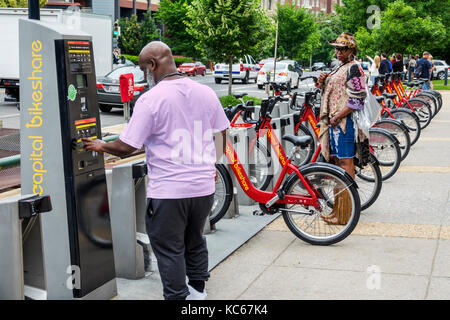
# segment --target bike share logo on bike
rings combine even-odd
[[[280,148],[280,143],[277,141],[276,140],[272,134],[271,130],[269,129],[267,129],[267,135],[269,139],[270,139],[273,146],[277,151],[279,158],[280,163],[281,161],[282,166],[285,166],[286,164],[286,158],[282,150],[282,148]]]
[[[225,153],[229,162],[232,166],[237,175],[244,190],[247,191],[249,190],[249,187],[244,175],[243,175],[240,164],[238,163],[237,158],[231,148],[227,144]]]

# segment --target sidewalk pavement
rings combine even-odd
[[[440,112],[422,133],[420,140],[414,145],[395,176],[383,183],[381,194],[375,204],[361,214],[360,221],[351,236],[337,244],[325,247],[312,246],[296,238],[286,227],[282,217],[278,217],[225,259],[213,267],[210,279],[207,283],[208,299],[230,300],[247,299],[251,300],[280,299],[430,299],[450,299],[450,102],[450,92],[442,92],[444,104]],[[162,299],[162,289],[157,271],[138,281],[118,279],[119,299]],[[240,231],[229,227],[239,224],[242,217],[218,221],[216,232],[207,236],[211,258],[219,243],[226,246],[242,231],[242,224],[250,227],[266,217],[251,216],[251,208],[247,206]]]

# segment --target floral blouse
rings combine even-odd
[[[364,107],[364,101],[366,97],[365,77],[361,66],[354,61],[352,61],[345,64],[341,64],[336,67],[327,78],[323,86],[320,116],[321,127],[320,128],[319,139],[322,146],[322,153],[327,161],[329,161],[329,132],[328,128],[330,119],[343,110],[346,106],[355,110],[362,110]],[[345,134],[347,118],[343,118],[338,121],[338,124]]]

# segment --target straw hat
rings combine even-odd
[[[329,41],[329,44],[336,47],[344,47],[353,48],[357,49],[357,44],[355,38],[352,34],[344,32],[337,38],[337,39]]]

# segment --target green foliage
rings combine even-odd
[[[285,55],[289,58],[297,60],[302,59],[308,59],[315,49],[319,47],[320,43],[319,41],[321,36],[319,32],[318,27],[314,20],[313,16],[305,9],[301,8],[295,8],[295,5],[289,4],[278,5],[276,18],[278,21],[278,45],[285,50]]]
[[[132,55],[138,55],[143,47],[148,43],[159,38],[159,33],[154,21],[149,10],[148,12],[144,14],[144,19],[139,23],[136,15],[133,15],[129,18],[127,17],[119,19],[119,25],[121,30],[121,34],[119,38],[118,43],[119,47],[124,53]]]
[[[232,95],[228,95],[220,97],[219,98],[219,99],[221,103],[224,108],[229,106],[230,105],[235,106],[238,104],[243,103],[239,100],[241,99],[237,99]],[[261,99],[254,97],[250,97],[247,96],[243,97],[243,99],[246,103],[248,100],[252,100],[254,101],[254,105],[260,105],[262,100],[263,99]]]
[[[260,6],[260,2],[256,0],[193,0],[187,11],[188,18],[186,22],[188,33],[196,39],[195,47],[207,57],[217,62],[228,62],[231,70],[231,63],[246,54],[255,55],[261,51],[267,44],[266,38],[270,35],[273,30],[273,23]],[[231,95],[232,75],[231,71],[228,91]]]
[[[0,7],[21,8],[28,8],[28,0],[0,0]],[[48,1],[46,0],[39,0],[40,7],[43,7]]]
[[[138,59],[139,57],[135,55],[121,54],[121,57],[123,57],[128,60],[129,60],[135,64],[138,65]]]
[[[193,58],[185,57],[174,57],[175,63],[177,67],[183,63],[188,61],[192,61],[194,60]]]
[[[440,18],[422,17],[418,16],[416,10],[412,7],[405,4],[404,0],[398,0],[388,4],[387,8],[381,14],[381,27],[370,31],[360,26],[355,36],[362,53],[372,55],[381,51],[389,53],[399,52],[405,54],[417,54],[426,50],[431,51],[434,49],[440,48],[447,38],[445,28]]]
[[[409,35],[411,44],[416,41],[415,35],[422,39],[421,33],[425,28],[425,35],[439,33],[443,26],[445,30],[450,30],[450,0],[430,0],[426,1],[420,0],[403,0],[403,6],[409,6],[415,10],[414,20],[418,23],[424,23],[424,26],[418,24],[416,25],[410,23],[405,26],[403,23],[406,22],[402,15],[398,15],[401,19],[396,22],[398,29],[404,30],[405,35]],[[360,28],[364,28],[370,35],[371,33],[367,26],[367,21],[373,12],[367,13],[366,10],[371,5],[377,5],[383,12],[387,10],[388,6],[392,6],[395,2],[391,0],[343,0],[343,6],[336,6],[337,13],[340,14],[344,30],[350,32],[355,33],[358,31],[360,39],[367,38],[367,34]],[[425,50],[432,51],[433,57],[450,60],[450,37],[446,36],[446,38],[440,41],[440,45],[436,47],[434,39],[431,39],[431,46],[426,46]],[[372,46],[365,46],[364,50],[371,51],[376,51]],[[396,6],[399,10],[411,16],[409,12],[404,12],[400,6]],[[422,44],[414,50],[422,51]],[[380,46],[378,52],[386,50]],[[394,51],[401,51],[394,48]],[[383,13],[382,15],[382,25],[383,23]],[[407,28],[412,26],[412,30]],[[439,35],[437,39],[442,39]],[[375,40],[371,39],[369,42]]]
[[[201,53],[195,47],[196,39],[186,31],[186,26],[188,6],[191,2],[191,0],[160,0],[160,7],[156,14],[157,18],[165,25],[165,32],[163,40],[166,44],[168,44],[174,54],[194,57],[197,59],[201,57]]]

